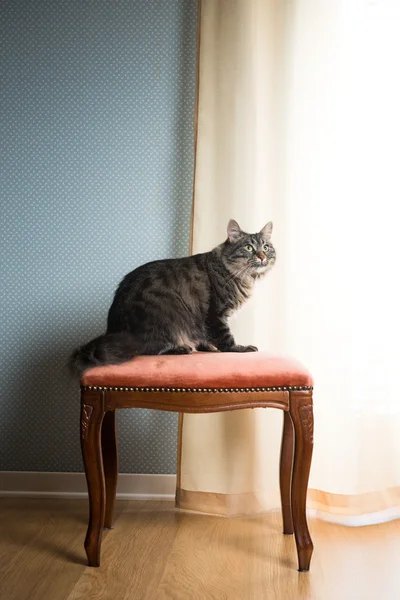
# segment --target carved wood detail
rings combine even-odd
[[[93,410],[93,406],[85,404],[82,406],[81,427],[81,434],[82,440],[86,440],[87,438],[89,426],[90,417],[91,417]]]
[[[313,442],[314,421],[313,418],[313,409],[312,404],[306,404],[299,407],[299,413],[301,421],[304,431],[305,438],[308,442],[312,444]]]

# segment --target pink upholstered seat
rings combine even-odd
[[[313,385],[312,377],[305,367],[292,358],[282,357],[262,352],[250,353],[194,353],[190,355],[171,356],[139,356],[128,362],[118,365],[110,365],[92,368],[84,373],[81,380],[83,386],[152,387],[157,388],[223,388],[236,389],[293,386],[305,387]]]

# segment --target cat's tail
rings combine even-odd
[[[68,365],[70,372],[75,376],[79,376],[86,370],[93,367],[109,364],[119,364],[131,359],[138,354],[138,346],[133,337],[128,333],[107,333],[96,338],[84,345],[76,349],[72,354],[69,360]]]

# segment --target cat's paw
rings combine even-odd
[[[219,352],[219,349],[215,346],[207,342],[202,342],[196,346],[196,350],[199,352]]]
[[[231,349],[230,351],[241,353],[250,352],[254,352],[258,351],[258,348],[256,346],[250,345],[245,346],[243,345],[237,345],[232,348]]]

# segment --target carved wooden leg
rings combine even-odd
[[[293,426],[290,415],[287,411],[283,411],[283,425],[281,449],[280,460],[280,486],[282,513],[283,525],[283,534],[293,534],[293,526],[291,504],[291,489],[294,449],[294,435]]]
[[[103,392],[90,390],[82,392],[81,401],[81,446],[89,496],[89,523],[85,541],[85,548],[89,566],[100,566],[100,552],[102,532],[104,524],[105,506],[105,486],[101,445],[101,431],[104,414],[103,403]]]
[[[291,494],[293,523],[297,549],[299,566],[299,571],[308,571],[313,550],[313,544],[308,529],[306,517],[306,498],[313,447],[313,418],[312,391],[290,391],[290,414],[294,427],[294,459]]]
[[[116,410],[105,412],[102,428],[102,452],[105,478],[106,500],[104,528],[111,529],[112,527],[118,475],[118,456],[116,432]]]

